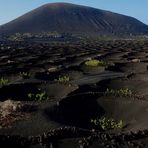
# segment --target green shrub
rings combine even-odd
[[[114,118],[100,117],[102,118],[91,119],[91,123],[93,123],[93,125],[97,127],[101,127],[103,130],[114,129],[119,129],[123,128],[123,121],[121,120],[118,122],[113,119]]]
[[[132,91],[131,90],[127,88],[123,88],[115,90],[116,89],[110,89],[108,87],[105,93],[107,95],[113,95],[126,96],[132,95]]]
[[[143,47],[143,51],[144,50],[148,51],[148,47]]]
[[[46,93],[44,92],[39,92],[41,93],[34,94],[30,93],[28,94],[28,98],[32,101],[41,101],[48,100],[48,97]]]
[[[94,59],[95,60],[90,59],[90,60],[85,61],[85,65],[88,66],[105,66],[107,64],[103,61],[96,60]]]
[[[57,79],[54,80],[57,81],[61,83],[65,83],[70,81],[70,77],[65,75],[63,76],[59,76],[59,78]]]
[[[24,79],[28,79],[30,77],[30,73],[26,72],[20,72],[20,76],[24,78]]]
[[[2,77],[0,79],[0,85],[3,85],[1,86],[8,84],[9,82],[9,80]]]

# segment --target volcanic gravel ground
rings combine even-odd
[[[74,43],[57,43],[53,43],[5,42],[0,42],[0,99],[1,103],[8,100],[13,100],[14,104],[18,101],[23,103],[25,102],[32,106],[36,106],[36,109],[27,112],[28,118],[18,119],[14,122],[9,127],[5,126],[0,128],[0,146],[5,147],[30,147],[71,148],[75,148],[120,147],[126,148],[129,147],[148,147],[148,74],[148,46],[148,41],[126,40],[102,41],[95,41],[93,40],[85,41]],[[123,128],[119,129],[112,129],[104,130],[94,127],[90,121],[92,119],[106,116],[112,118],[118,121],[123,119]],[[88,60],[94,59],[104,61],[105,65],[99,66],[89,66],[84,63]],[[40,100],[35,98],[35,94],[45,93],[45,98]],[[63,76],[68,77],[68,80],[60,80]],[[29,98],[29,94],[33,94],[34,98]],[[13,103],[8,106],[13,109]],[[124,92],[125,89],[129,91]]]

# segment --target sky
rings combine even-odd
[[[0,0],[0,25],[4,24],[20,16],[25,13],[34,9],[42,5],[47,3],[60,2],[65,2],[83,5],[94,7],[100,9],[107,10],[118,13],[134,17],[148,25],[148,0],[64,0],[60,1],[54,0]]]

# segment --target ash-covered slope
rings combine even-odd
[[[117,35],[130,34],[147,34],[148,32],[148,26],[146,25],[134,18],[114,13],[89,7],[72,4],[66,3],[50,3],[52,4],[47,4],[40,7],[4,25],[0,26],[0,33],[18,33],[16,32],[23,33],[28,32],[32,33],[49,32],[68,33],[86,35],[113,34]]]

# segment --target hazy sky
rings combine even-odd
[[[148,24],[148,0],[65,0],[61,1],[51,0],[0,0],[0,24],[3,24],[10,21],[19,16],[20,16],[25,13],[46,3],[59,2],[66,2],[84,5],[95,7],[101,9],[108,10],[119,13],[127,15],[132,16],[147,24]]]

